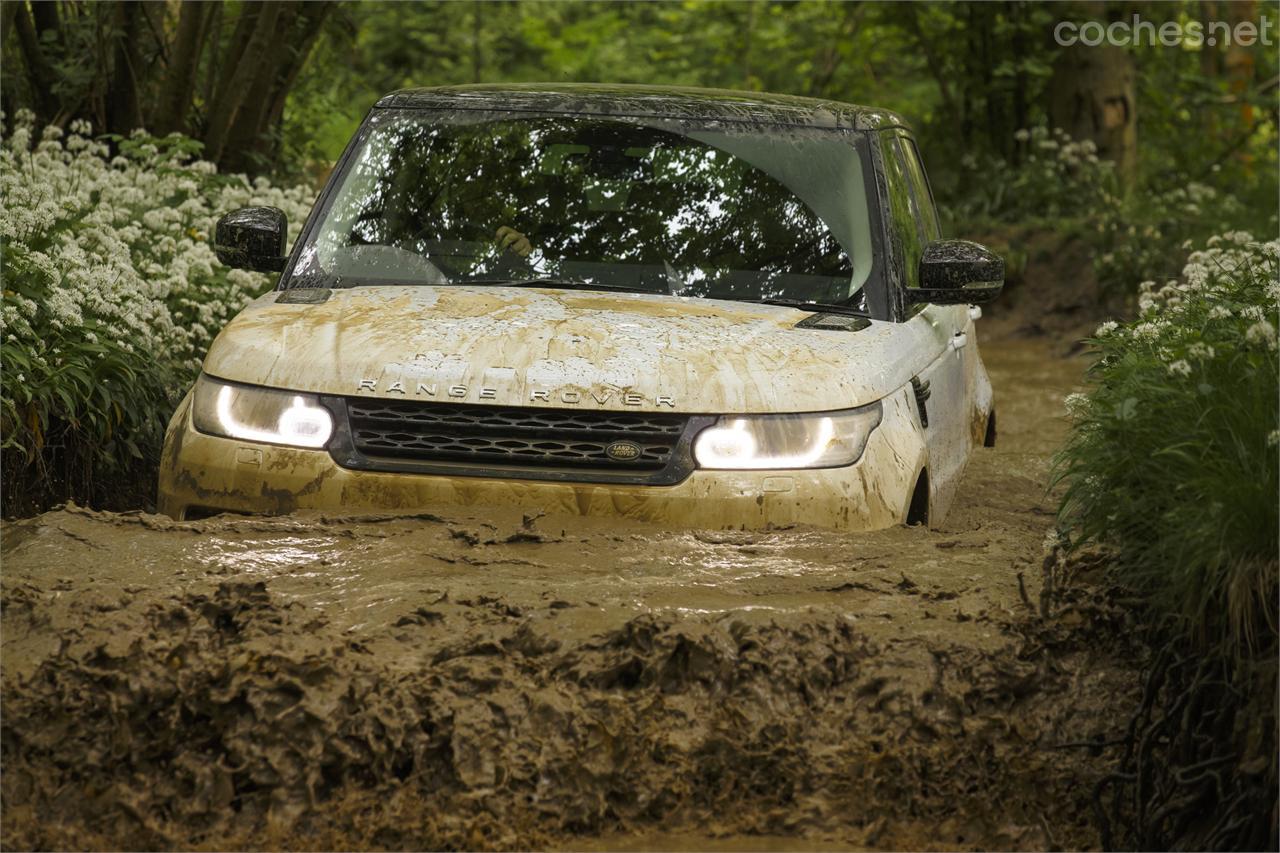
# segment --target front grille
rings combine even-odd
[[[675,482],[692,467],[688,451],[691,422],[705,420],[677,414],[521,408],[345,397],[346,434],[334,449],[335,458],[345,466],[375,470],[443,472],[454,474],[502,476],[514,471],[525,477],[545,475],[553,479],[650,482]],[[605,450],[619,442],[629,442],[640,449],[634,459],[612,458]]]

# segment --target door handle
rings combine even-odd
[[[957,351],[964,347],[967,343],[967,334],[964,332],[956,332],[953,337],[951,343],[952,349]]]

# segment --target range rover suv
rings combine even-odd
[[[973,450],[994,440],[993,398],[972,322],[1003,285],[1003,261],[977,244],[944,239],[911,129],[893,112],[819,100],[735,92],[623,86],[456,86],[395,92],[376,103],[340,160],[287,257],[285,215],[275,208],[246,208],[222,217],[213,242],[223,264],[280,274],[277,288],[252,302],[218,335],[168,429],[159,482],[159,510],[179,520],[221,512],[286,513],[299,508],[407,509],[445,505],[499,505],[729,529],[800,523],[855,530],[942,520],[954,500],[961,474]]]

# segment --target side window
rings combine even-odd
[[[918,287],[918,270],[924,239],[915,197],[912,192],[910,174],[897,139],[889,132],[879,134],[886,176],[892,239],[901,247],[902,260],[905,266],[903,283],[908,287]]]
[[[935,204],[917,147],[914,141],[908,137],[899,137],[896,141],[903,154],[910,177],[910,181],[917,203],[917,208],[923,214],[918,221],[923,227],[926,242],[940,239],[941,231]]]

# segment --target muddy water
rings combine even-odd
[[[145,514],[105,514],[72,507],[3,527],[3,839],[6,847],[404,847],[1029,848],[1091,846],[1088,793],[1103,770],[1102,759],[1069,744],[1115,738],[1114,706],[1135,684],[1123,650],[1076,607],[1044,619],[1037,613],[1044,536],[1053,516],[1044,489],[1049,456],[1064,434],[1062,399],[1079,381],[1081,366],[1027,342],[984,347],[999,405],[1000,444],[977,454],[945,527],[850,535],[803,528],[763,532],[694,531],[599,520],[441,509],[408,517],[312,515],[178,523]]]

